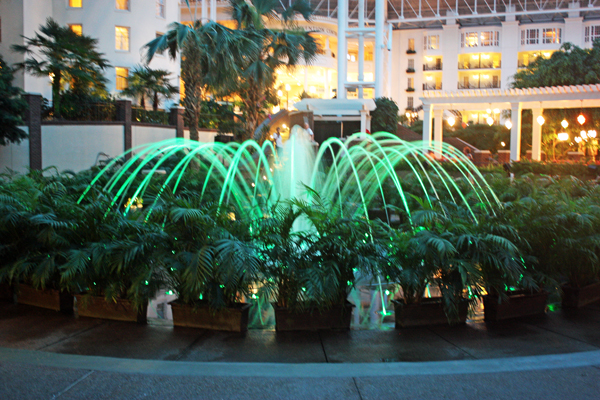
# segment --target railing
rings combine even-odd
[[[442,90],[442,84],[440,83],[439,85],[435,84],[423,84],[423,90]]]
[[[424,64],[423,67],[423,71],[438,71],[442,70],[442,64],[436,65],[430,65]]]
[[[493,83],[470,83],[468,84],[458,83],[458,89],[475,89],[500,88],[500,83],[495,84]]]
[[[409,73],[415,73],[415,69],[413,68],[407,68],[406,72]]]
[[[131,118],[132,116],[132,122],[136,122],[149,123],[163,125],[169,125],[169,113],[161,110],[157,111],[152,110],[148,110],[141,108],[137,108],[132,107]]]
[[[116,106],[114,102],[85,103],[79,103],[73,105],[66,101],[62,101],[61,108],[60,118],[56,118],[52,108],[52,104],[48,102],[42,106],[43,120],[55,120],[78,121],[106,121],[111,122],[117,120],[116,115]]]
[[[480,62],[459,62],[458,65],[458,69],[496,69],[501,67],[501,62],[496,63],[489,61],[491,62],[484,62],[478,61]]]
[[[412,87],[408,87],[406,90],[406,92],[413,92],[416,90]]]

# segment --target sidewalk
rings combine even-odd
[[[303,332],[280,333],[264,330],[252,330],[245,334],[206,331],[153,324],[145,325],[71,317],[26,306],[0,303],[0,399],[87,398],[168,398],[295,399],[462,398],[494,398],[587,399],[600,397],[600,303],[589,306],[575,313],[555,312],[546,315],[490,325],[480,321],[457,327],[439,327],[399,330],[357,330],[346,332]]]

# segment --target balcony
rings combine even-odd
[[[415,69],[413,68],[407,68],[406,73],[415,73]]]
[[[406,52],[406,54],[416,54],[416,50],[412,49],[408,49]]]
[[[412,87],[408,87],[406,90],[406,92],[413,92],[416,90]]]
[[[497,84],[491,83],[470,83],[466,84],[462,83],[458,83],[458,89],[483,89],[500,88],[500,83],[495,83]]]
[[[433,83],[429,84],[423,84],[423,90],[442,90],[442,84],[436,84]]]
[[[423,71],[441,71],[442,69],[442,64],[440,63],[441,64],[430,65],[424,64],[423,67]]]
[[[478,60],[480,61],[466,62],[459,62],[458,65],[458,70],[473,69],[497,69],[501,67],[501,62],[494,63],[493,61],[484,61]]]

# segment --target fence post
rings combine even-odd
[[[41,94],[27,93],[24,98],[28,104],[28,108],[25,112],[25,118],[29,133],[29,165],[32,170],[42,170],[42,141],[41,118],[41,110],[42,96]]]
[[[129,151],[132,147],[132,102],[129,100],[116,100],[116,120],[122,122],[123,122],[124,136],[124,151]],[[128,159],[131,157],[131,153],[128,153],[124,159]]]
[[[169,122],[170,126],[175,126],[176,130],[176,138],[184,138],[184,107],[175,106],[170,109]]]

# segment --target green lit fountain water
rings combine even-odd
[[[138,200],[144,197],[155,178],[160,178],[159,190],[150,204],[144,204],[150,213],[166,189],[176,194],[190,169],[196,171],[201,181],[196,185],[202,198],[206,197],[222,206],[233,207],[241,214],[251,218],[264,216],[277,201],[293,198],[311,199],[306,186],[314,189],[324,199],[334,204],[353,203],[355,212],[368,218],[370,210],[379,209],[390,223],[392,219],[391,206],[401,208],[410,221],[411,211],[400,171],[411,175],[417,183],[418,195],[431,204],[435,199],[444,198],[466,206],[474,219],[473,203],[493,214],[500,203],[479,171],[461,151],[444,143],[439,146],[441,153],[435,154],[427,144],[422,142],[406,142],[391,134],[382,132],[371,135],[355,134],[343,141],[337,138],[328,138],[317,151],[302,128],[295,126],[292,130],[289,139],[278,153],[271,142],[267,141],[261,146],[253,140],[241,143],[202,143],[181,139],[173,139],[138,147],[114,159],[103,168],[80,197],[81,202],[93,185],[106,181],[103,190],[112,195],[111,207],[106,212],[121,210],[127,215]],[[373,293],[370,310],[363,310],[364,316],[375,315],[377,307],[385,313],[385,290],[380,286],[377,293]],[[452,164],[455,172],[452,176],[441,162]],[[360,301],[355,292],[355,303]]]

